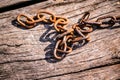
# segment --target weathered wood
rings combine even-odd
[[[20,28],[20,26],[16,26],[14,21],[19,13],[23,13],[31,15],[34,15],[37,10],[42,9],[48,10],[52,11],[56,13],[56,15],[61,15],[69,18],[71,22],[70,21],[70,25],[78,21],[78,20],[86,10],[91,12],[91,20],[93,20],[97,18],[98,17],[105,15],[118,15],[120,11],[118,3],[118,0],[78,0],[72,1],[74,0],[68,1],[68,2],[52,4],[47,4],[46,2],[40,3],[27,7],[7,12],[0,14],[0,60],[0,79],[14,80],[19,79],[40,79],[60,80],[58,79],[65,80],[85,80],[91,77],[90,80],[96,79],[101,80],[109,79],[113,80],[118,79],[120,78],[119,73],[120,75],[120,64],[119,66],[120,60],[120,28],[110,29],[105,29],[97,30],[91,33],[90,32],[91,40],[89,43],[82,47],[78,48],[68,55],[67,56],[66,58],[61,61],[52,62],[49,58],[50,53],[48,49],[53,49],[55,43],[51,40],[50,42],[43,41],[43,37],[47,34],[51,32],[48,30],[52,28],[48,25],[45,25],[41,24],[37,26],[34,28],[28,30],[23,28]],[[95,77],[96,73],[98,75]],[[74,76],[75,77],[70,77],[70,76]],[[109,74],[111,73],[112,75]]]

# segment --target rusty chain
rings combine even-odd
[[[20,14],[17,16],[17,20],[19,24],[20,25],[24,27],[29,29],[34,27],[38,24],[37,23],[41,22],[53,24],[54,29],[55,29],[58,34],[56,37],[56,43],[53,54],[56,59],[60,59],[60,60],[64,58],[65,56],[71,52],[72,52],[74,46],[72,46],[76,43],[80,43],[78,44],[84,45],[85,43],[90,41],[90,36],[89,38],[88,33],[92,32],[94,30],[94,26],[98,27],[95,29],[102,28],[115,27],[116,25],[114,24],[118,24],[119,27],[120,25],[120,16],[106,16],[100,17],[95,21],[94,22],[90,21],[89,20],[90,13],[89,12],[85,12],[83,16],[80,18],[79,22],[72,25],[71,28],[68,29],[67,26],[69,22],[69,20],[67,18],[59,16],[56,16],[52,13],[48,11],[40,11],[35,15],[37,16],[30,17],[24,14]]]

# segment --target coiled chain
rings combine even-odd
[[[63,59],[66,55],[67,54],[68,54],[73,51],[74,45],[74,44],[79,43],[80,45],[84,45],[86,43],[90,41],[90,37],[88,36],[88,32],[89,33],[95,30],[96,29],[102,28],[106,28],[110,27],[112,28],[116,27],[120,27],[120,16],[108,16],[100,17],[95,21],[93,22],[89,21],[90,12],[89,14],[89,12],[85,12],[83,16],[80,18],[79,22],[72,25],[69,29],[67,28],[69,21],[67,18],[59,16],[56,16],[52,13],[48,11],[40,11],[35,15],[37,16],[30,17],[24,14],[20,14],[17,16],[17,20],[19,24],[20,25],[24,27],[29,29],[35,27],[37,23],[40,23],[41,22],[53,24],[54,29],[55,29],[58,34],[56,38],[56,43],[53,54],[56,59]]]

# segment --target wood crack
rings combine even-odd
[[[6,44],[0,44],[0,46],[4,46],[11,47],[17,47],[15,48],[22,46],[24,44],[16,44],[12,45]]]
[[[44,59],[40,58],[42,59],[29,60],[18,60],[8,61],[0,63],[0,65],[5,64],[7,64],[19,62],[27,62],[40,61],[45,59],[43,58]]]
[[[25,1],[14,4],[6,6],[0,8],[0,13],[12,10],[20,8],[34,4],[40,2],[46,1],[47,0],[42,0],[34,1],[30,0],[32,1]]]

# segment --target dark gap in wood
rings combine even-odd
[[[114,65],[120,64],[120,60],[117,61],[112,63],[110,63],[106,64],[93,67],[85,69],[79,71],[66,73],[55,75],[50,76],[37,79],[37,80],[41,79],[40,80],[49,78],[61,76],[65,75],[74,74],[86,71],[91,70],[98,69],[99,68],[106,67]],[[36,79],[35,78],[35,80],[36,80]]]
[[[35,4],[41,2],[46,1],[48,0],[31,0],[29,1],[21,2],[11,5],[3,7],[0,8],[0,13],[12,10],[24,7]]]

